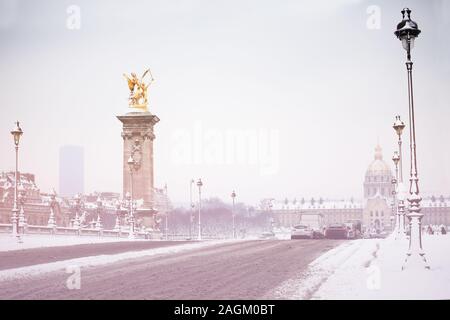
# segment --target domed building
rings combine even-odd
[[[392,182],[394,175],[388,163],[383,160],[382,149],[378,144],[375,149],[374,159],[368,167],[366,171],[364,185],[363,225],[373,230],[391,229],[392,220],[392,207],[391,209],[393,187]]]
[[[374,159],[368,167],[366,171],[364,185],[364,198],[366,199],[374,197],[378,194],[383,197],[387,197],[389,198],[392,194],[392,180],[394,177],[390,167],[383,159],[381,146],[377,145],[375,151]]]
[[[374,159],[367,168],[363,185],[364,191],[364,199],[360,201],[351,197],[347,199],[321,199],[315,202],[314,198],[309,201],[296,201],[290,202],[286,199],[283,201],[275,201],[271,209],[275,214],[275,220],[278,226],[291,227],[302,222],[302,217],[308,215],[319,214],[325,226],[336,223],[347,223],[360,224],[362,231],[376,231],[389,230],[393,228],[392,209],[391,207],[393,186],[392,185],[393,173],[388,163],[383,160],[382,149],[378,144],[375,148]]]

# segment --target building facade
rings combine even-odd
[[[47,225],[50,215],[50,195],[46,194],[42,194],[36,184],[34,175],[27,173],[19,173],[18,190],[18,206],[21,207],[21,203],[23,203],[23,209],[25,213],[26,224],[31,225],[43,226]],[[12,211],[14,200],[15,172],[2,172],[0,175],[0,224],[11,224]],[[56,222],[58,226],[69,226],[69,216],[59,201],[54,209]]]
[[[320,214],[323,220],[324,225],[353,222],[361,224],[363,230],[377,231],[392,230],[394,226],[396,210],[393,206],[393,194],[394,188],[392,182],[394,175],[389,164],[383,158],[381,146],[377,145],[375,149],[374,159],[369,165],[366,171],[363,184],[363,200],[345,199],[313,199],[307,200],[303,199],[299,201],[295,199],[291,201],[287,199],[282,200],[268,199],[263,200],[260,209],[264,211],[271,211],[276,225],[280,227],[291,227],[302,222],[302,215],[309,214]],[[450,198],[442,195],[438,197],[434,196],[424,197],[422,203],[423,225],[441,225],[450,226]]]

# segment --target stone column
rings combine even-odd
[[[153,191],[154,185],[153,162],[153,141],[155,137],[153,128],[156,123],[159,122],[159,118],[149,112],[131,112],[121,116],[116,116],[123,124],[122,138],[124,142],[123,155],[123,195],[131,191],[130,170],[127,161],[131,155],[136,162],[136,169],[133,174],[133,195],[134,201],[143,199],[143,206],[139,208],[137,213],[144,219],[144,225],[148,227],[153,227],[150,219],[148,213],[153,214]],[[143,214],[145,210],[148,214]]]

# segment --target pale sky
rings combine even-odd
[[[150,111],[162,119],[155,127],[155,186],[167,184],[170,196],[176,202],[189,201],[189,179],[202,177],[205,197],[216,196],[228,201],[234,188],[240,201],[255,203],[266,197],[282,198],[287,197],[362,198],[362,186],[365,170],[373,158],[374,148],[378,140],[383,149],[384,158],[389,162],[396,147],[396,137],[391,127],[396,114],[400,114],[407,124],[408,111],[405,52],[393,33],[405,6],[412,8],[412,17],[422,30],[413,52],[419,176],[423,194],[450,195],[450,129],[448,125],[450,118],[450,1],[369,1],[359,0],[308,1],[214,0],[155,1],[26,1],[0,0],[0,170],[12,170],[14,165],[13,141],[9,133],[16,119],[20,120],[24,133],[21,145],[20,170],[36,174],[37,183],[43,192],[58,187],[58,149],[64,145],[81,145],[85,152],[85,191],[122,191],[122,151],[121,124],[115,117],[130,111],[127,103],[128,89],[122,73],[141,73],[149,66],[156,80],[150,88]],[[237,133],[255,137],[244,150],[251,151],[238,159],[233,157],[240,149],[226,144],[227,137]],[[406,131],[404,137],[405,175],[409,170],[409,142]],[[80,10],[79,30],[74,22],[71,5]]]

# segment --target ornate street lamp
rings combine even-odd
[[[11,132],[14,140],[15,148],[15,177],[14,196],[14,200],[12,212],[12,234],[16,237],[18,242],[22,244],[22,240],[20,236],[19,229],[19,220],[18,213],[19,215],[18,202],[18,182],[19,178],[18,167],[18,155],[20,139],[23,134],[19,121],[17,121],[16,126]]]
[[[199,190],[199,197],[198,214],[198,239],[199,241],[202,240],[201,220],[201,188],[203,185],[203,184],[200,178],[199,178],[197,182],[197,186]]]
[[[233,239],[237,238],[236,237],[235,219],[235,202],[236,194],[234,190],[233,191],[231,194],[232,200],[232,221],[233,235]]]
[[[134,210],[133,206],[134,207],[133,203],[134,199],[133,194],[133,173],[135,169],[136,162],[134,160],[132,156],[130,156],[127,163],[128,163],[130,174],[130,193],[127,192],[127,193],[126,197],[129,202],[129,222],[130,226],[129,235],[129,239],[135,239],[135,231]]]
[[[402,157],[402,140],[401,138],[403,130],[405,126],[404,122],[401,120],[399,115],[397,115],[393,127],[395,131],[398,136],[398,148],[399,168],[399,175],[397,178],[399,182],[399,183],[403,183],[403,177],[402,162],[403,164]]]
[[[53,188],[52,191],[50,193],[50,203],[49,201],[50,213],[49,218],[47,226],[52,229],[52,232],[54,232],[57,225],[56,226],[55,212],[54,214],[56,203],[57,203],[56,198],[56,192]]]
[[[168,184],[165,184],[164,189],[164,197],[165,215],[165,239],[167,242],[168,238],[168,210],[168,202],[167,185]]]
[[[403,239],[405,236],[405,219],[404,210],[405,206],[404,202],[405,194],[404,196],[403,171],[403,166],[402,143],[402,134],[405,127],[404,123],[401,119],[399,115],[397,115],[394,122],[393,127],[398,137],[398,156],[399,160],[397,162],[399,166],[398,169],[399,169],[397,179],[398,180],[397,187],[397,195],[398,207],[397,209],[399,221],[397,232],[396,239]],[[399,208],[402,207],[402,210]]]
[[[102,200],[101,199],[99,195],[96,201],[97,207],[96,209],[97,213],[97,217],[96,224],[95,226],[96,230],[101,231],[103,228],[101,220],[101,214],[103,206]]]
[[[75,202],[75,207],[74,205],[75,211],[75,217],[73,225],[73,227],[77,229],[77,233],[80,234],[81,225],[80,218],[81,201],[81,197],[80,194],[76,194],[74,198]]]
[[[132,218],[133,217],[132,212],[133,208],[132,201],[132,197],[130,192],[126,192],[124,199],[124,205],[127,211],[127,214],[125,218],[125,223],[128,224],[129,230],[129,237],[132,237],[130,236],[131,232],[133,223]]]
[[[115,225],[113,230],[119,233],[120,236],[121,227],[120,220],[121,208],[121,204],[119,200],[116,200],[115,203],[116,214],[116,218]]]
[[[395,168],[395,179],[392,180],[392,184],[393,206],[393,214],[395,217],[395,226],[394,233],[398,234],[398,233],[400,229],[400,225],[401,223],[400,218],[397,201],[398,201],[397,196],[398,192],[399,174],[399,169],[398,165],[400,161],[400,157],[397,151],[395,151],[392,160],[394,162]],[[395,207],[397,203],[397,209],[396,211]]]
[[[193,186],[195,183],[194,179],[191,179],[190,184],[190,208],[189,233],[189,238],[191,241],[192,237],[192,230],[194,218],[194,208],[195,206],[193,200]]]
[[[273,201],[276,199],[269,199],[268,210],[269,208],[269,218],[270,228],[270,232],[273,232],[274,228],[274,220],[272,208],[273,208]]]
[[[394,178],[391,180],[392,188],[392,192],[391,190],[392,198],[392,203],[391,226],[393,221],[395,218],[395,227],[393,228],[394,232],[397,230],[399,224],[398,223],[398,214],[396,211],[396,190],[397,180],[398,179]]]
[[[403,18],[397,26],[395,34],[402,44],[407,53],[407,59],[406,64],[408,80],[409,116],[410,156],[411,165],[410,170],[410,183],[408,200],[409,204],[407,217],[408,216],[410,223],[410,236],[409,247],[403,268],[404,269],[410,260],[415,260],[420,261],[425,268],[429,268],[422,246],[421,224],[422,216],[420,203],[422,199],[419,194],[418,176],[417,167],[416,144],[415,119],[413,96],[412,71],[413,62],[411,60],[411,51],[414,46],[414,41],[421,32],[416,22],[412,21],[410,16],[411,12],[410,8],[406,8],[401,11]]]
[[[19,212],[19,228],[22,232],[20,233],[25,234],[26,222],[24,207],[26,200],[26,190],[21,182],[18,188],[18,203],[20,207]]]

